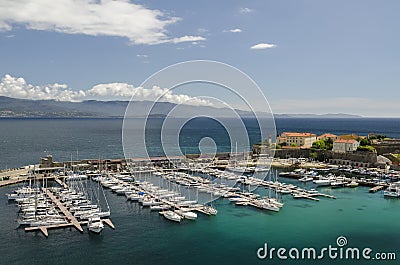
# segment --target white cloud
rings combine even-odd
[[[254,12],[254,10],[246,7],[242,8],[240,8],[239,11],[241,13],[250,13]]]
[[[161,88],[157,86],[153,86],[152,88],[135,87],[132,85],[124,83],[110,83],[108,84],[100,84],[93,87],[87,91],[87,95],[90,96],[105,98],[124,98],[129,99],[133,96],[133,100],[150,100],[165,101],[178,104],[187,104],[199,106],[202,105],[213,105],[209,101],[186,95],[180,94],[174,94],[169,90],[165,88]]]
[[[265,49],[274,48],[278,46],[274,44],[264,43],[260,43],[255,45],[254,45],[249,48],[252,49],[258,50],[262,49]]]
[[[236,33],[240,33],[243,31],[241,29],[237,28],[234,29],[226,30],[223,31],[226,32]]]
[[[118,83],[98,84],[86,91],[82,90],[77,91],[70,88],[65,84],[50,84],[41,86],[28,84],[23,77],[18,78],[6,74],[2,79],[0,83],[0,95],[9,97],[39,100],[47,100],[52,99],[62,101],[79,101],[88,99],[107,100],[111,100],[115,99],[122,100],[130,100],[134,94],[134,100],[153,100],[166,101],[178,104],[186,104],[199,106],[212,105],[212,103],[207,100],[197,98],[182,94],[175,94],[168,89],[155,86],[151,88],[133,87],[135,86],[125,83]]]
[[[136,56],[140,58],[148,58],[148,55],[144,54],[137,54]]]
[[[159,10],[153,10],[138,4],[131,3],[127,0],[110,1],[106,0],[95,1],[91,0],[82,0],[78,1],[74,0],[37,0],[33,1],[27,0],[14,0],[12,1],[0,1],[0,31],[10,31],[15,24],[22,25],[28,29],[37,30],[53,31],[70,34],[82,34],[94,36],[111,36],[126,37],[134,44],[146,44],[177,43],[185,41],[204,40],[204,38],[199,36],[185,36],[175,38],[167,35],[166,27],[179,21],[179,17],[169,17]]]
[[[167,41],[173,43],[174,43],[189,42],[195,42],[207,40],[203,37],[199,36],[187,36],[186,34],[186,36],[175,38]]]
[[[2,79],[0,85],[0,95],[5,96],[17,98],[34,99],[42,99],[46,100],[50,99],[54,99],[62,101],[75,101],[78,99],[86,96],[85,92],[81,90],[77,91],[74,91],[68,88],[67,84],[58,84],[58,83],[41,86],[36,86],[26,83],[23,77],[17,78],[13,77],[9,75],[5,75]]]

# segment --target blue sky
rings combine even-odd
[[[37,97],[50,98],[46,91],[68,90],[61,93],[65,97],[53,96],[58,99],[67,99],[75,91],[81,90],[85,93],[97,85],[115,83],[128,84],[130,89],[137,87],[151,74],[169,65],[188,60],[203,59],[220,61],[241,69],[257,82],[269,101],[274,113],[350,113],[368,116],[399,116],[400,76],[400,36],[398,32],[400,5],[399,1],[260,1],[124,1],[122,6],[107,6],[108,2],[78,1],[59,0],[55,6],[52,0],[31,1],[30,5],[21,0],[9,1],[2,0],[0,6],[0,75],[3,79],[0,88],[1,95],[36,98],[31,94],[14,91],[34,87],[42,93],[34,92]],[[96,89],[90,96],[105,100],[114,98],[110,93],[101,94]],[[264,49],[251,49],[255,44],[270,44]],[[192,93],[197,96],[199,90]],[[87,95],[79,97],[85,100]]]

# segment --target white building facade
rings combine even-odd
[[[277,138],[278,145],[279,144],[285,143],[289,146],[295,145],[301,147],[311,147],[313,143],[317,141],[317,139],[316,134],[308,133],[288,132],[283,132],[280,137]]]
[[[333,142],[333,147],[332,151],[340,153],[352,152],[356,151],[359,146],[359,142],[355,140],[352,139],[348,140],[342,139],[338,139]]]

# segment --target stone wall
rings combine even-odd
[[[280,158],[284,158],[282,159],[289,158],[308,158],[310,157],[311,149],[298,148],[295,148],[291,149],[276,149],[275,152],[275,157]]]
[[[378,155],[381,155],[389,153],[393,153],[397,154],[400,153],[400,140],[396,139],[392,139],[390,140],[386,140],[376,143],[372,145],[377,151]]]
[[[360,166],[365,166],[375,164],[377,161],[377,154],[373,152],[363,152],[357,151],[359,152],[343,153],[337,153],[330,150],[316,150],[314,151],[310,149],[277,149],[275,152],[275,157],[282,158],[310,158],[311,153],[316,153],[317,157],[316,159],[320,161],[329,161],[333,163],[342,164],[346,164]],[[356,162],[360,163],[347,163],[347,161]]]

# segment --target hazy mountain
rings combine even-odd
[[[38,100],[18,99],[0,96],[0,117],[124,117],[128,101],[101,101],[91,100],[79,102],[72,102],[49,100]],[[135,101],[135,113],[129,115],[129,117],[143,117],[147,116],[146,110],[154,104],[150,116],[155,117],[162,117],[167,115],[177,104],[166,102],[158,102],[155,104],[150,101]],[[179,105],[179,111],[173,114],[174,117],[192,117],[199,113],[205,113],[211,116],[222,117],[232,117],[232,111],[226,108],[217,108],[205,106]],[[238,114],[244,117],[250,117],[253,115],[249,112],[237,110]]]
[[[124,117],[128,101],[101,101],[91,100],[79,102],[72,102],[49,100],[37,100],[19,99],[0,96],[0,117]],[[192,117],[201,113],[206,113],[211,116],[218,117],[233,117],[232,110],[225,108],[219,108],[204,106],[180,105],[179,112],[173,114],[174,117]],[[278,114],[274,117],[285,118],[352,118],[360,116],[344,114],[328,114],[324,115],[304,114]],[[167,102],[157,102],[149,115],[153,117],[165,117],[177,104]],[[154,103],[150,101],[138,101],[133,103],[135,104],[135,113],[128,115],[131,117],[144,117],[148,114],[144,112]],[[235,110],[242,117],[253,117],[251,112]]]
[[[350,114],[337,113],[335,114],[330,113],[328,114],[274,114],[275,117],[284,118],[361,118],[362,116]]]

